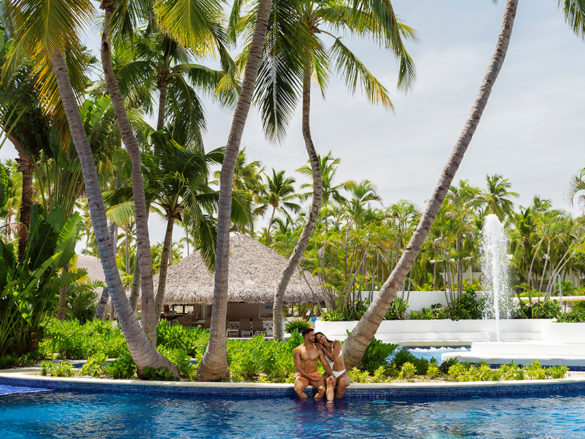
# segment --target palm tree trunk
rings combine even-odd
[[[273,224],[276,208],[277,207],[273,206],[273,210],[271,215],[267,229],[266,246],[269,247],[270,245],[270,236],[271,228]]]
[[[139,281],[140,275],[140,267],[137,261],[135,261],[133,279],[131,288],[130,301],[130,305],[133,311],[136,312],[138,299],[140,292],[140,285]]]
[[[23,260],[25,253],[31,218],[33,187],[33,181],[34,161],[31,155],[29,155],[19,141],[13,136],[9,136],[12,142],[19,155],[17,161],[19,170],[22,174],[22,181],[21,202],[19,216],[19,222],[25,226],[23,231],[19,238],[18,249],[18,256],[19,260]]]
[[[146,336],[133,313],[125,294],[115,260],[115,250],[109,234],[105,209],[98,177],[90,146],[88,141],[70,80],[64,56],[60,51],[51,51],[49,55],[53,66],[61,98],[66,114],[72,138],[81,164],[90,213],[102,264],[112,300],[119,316],[119,322],[130,352],[140,374],[144,367],[167,368],[178,375],[175,367],[164,357],[157,350]]]
[[[110,297],[109,293],[109,289],[106,287],[102,289],[102,292],[96,308],[95,317],[97,319],[104,320],[105,318],[106,308]]]
[[[463,284],[463,270],[461,256],[461,238],[457,235],[456,241],[457,263],[456,262],[457,276],[457,299],[461,298],[462,294]]]
[[[243,81],[232,123],[221,171],[216,256],[214,297],[211,320],[209,342],[198,370],[199,379],[208,380],[218,380],[227,375],[228,371],[226,344],[226,318],[228,298],[229,239],[233,177],[243,131],[251,103],[267,30],[273,0],[260,0],[258,7],[256,22],[248,57]]]
[[[168,88],[168,84],[165,80],[161,79],[161,80],[157,81],[157,87],[159,91],[159,102],[157,124],[157,131],[161,131],[164,127],[164,123],[166,107],[166,100]]]
[[[172,238],[174,222],[174,216],[169,215],[163,244],[159,274],[158,290],[156,295],[155,304],[155,311],[157,316],[160,316],[164,298],[169,260],[169,256],[171,255],[172,245]]]
[[[344,359],[347,369],[359,365],[365,351],[372,340],[390,304],[394,298],[404,279],[411,268],[438,213],[456,172],[471,141],[487,103],[490,94],[499,72],[503,64],[510,39],[517,8],[518,0],[508,0],[496,48],[471,112],[443,170],[430,201],[406,249],[403,253],[398,263],[382,287],[380,293],[360,320],[343,346]]]
[[[101,6],[105,11],[103,27],[101,50],[102,63],[105,77],[123,142],[128,152],[131,162],[131,176],[134,204],[137,240],[137,261],[140,266],[142,309],[141,316],[142,326],[147,336],[154,346],[156,342],[156,328],[158,317],[155,313],[153,285],[152,278],[152,257],[150,251],[150,244],[148,226],[147,206],[141,169],[141,154],[125,110],[123,97],[120,91],[118,83],[114,73],[111,52],[111,45],[109,37],[111,16],[115,6],[111,3],[104,1]]]
[[[282,309],[284,295],[289,282],[307,246],[313,230],[316,224],[321,204],[322,194],[322,183],[320,165],[319,159],[314,147],[311,135],[310,124],[310,102],[311,80],[312,65],[311,58],[307,57],[304,69],[302,113],[302,130],[306,148],[311,165],[313,184],[313,198],[311,207],[306,224],[285,268],[282,272],[276,293],[274,297],[273,308],[273,338],[276,340],[283,340],[284,334],[282,320],[283,316]]]

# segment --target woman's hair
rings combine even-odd
[[[316,337],[318,335],[322,335],[325,339],[327,342],[331,343],[331,340],[330,340],[326,337],[324,333],[320,332],[317,332],[313,335]]]

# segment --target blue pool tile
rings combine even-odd
[[[38,392],[46,392],[51,390],[44,388],[40,388],[20,386],[6,385],[0,384],[0,396],[15,394],[27,393]]]

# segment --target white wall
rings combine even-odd
[[[415,291],[407,292],[399,291],[396,296],[408,301],[409,307],[406,313],[413,311],[420,311],[424,308],[428,308],[432,305],[437,304],[441,304],[443,307],[447,305],[446,293],[442,291]],[[361,291],[362,299],[367,299],[369,296],[369,291]],[[477,291],[475,297],[479,297],[484,293]],[[373,295],[374,299],[378,295],[379,291],[374,291]]]
[[[469,345],[473,342],[482,341],[495,341],[496,325],[495,320],[401,320],[393,321],[383,320],[375,336],[380,341],[414,346],[419,345]],[[521,319],[516,320],[500,320],[500,341],[513,341],[542,340],[545,326],[552,324],[550,320],[540,319]],[[328,338],[333,339],[345,340],[347,336],[347,331],[351,331],[357,325],[357,321],[335,322],[317,320],[315,324],[315,331],[323,332]]]

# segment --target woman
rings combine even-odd
[[[345,368],[342,351],[341,343],[338,341],[330,341],[321,331],[314,334],[317,346],[321,346],[325,354],[326,359],[330,365],[332,370],[332,375],[326,378],[326,384],[327,388],[326,393],[328,401],[332,401],[334,397],[334,390],[337,385],[337,390],[335,394],[335,398],[343,398],[346,389],[350,383],[350,380]]]

